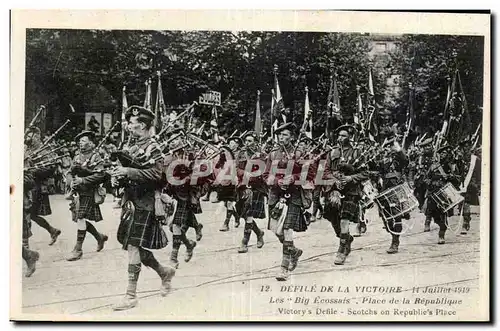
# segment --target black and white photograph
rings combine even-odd
[[[489,321],[490,165],[490,14],[338,12],[320,11],[222,13],[215,11],[126,13],[118,11],[20,11],[12,11],[12,74],[11,145],[17,149],[11,160],[11,233],[11,319],[41,321],[387,321],[418,322]]]

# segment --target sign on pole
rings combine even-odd
[[[216,91],[208,91],[207,93],[203,93],[199,98],[199,102],[200,104],[209,105],[214,105],[221,106],[221,93]]]

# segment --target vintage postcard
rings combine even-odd
[[[11,97],[10,120],[11,209],[10,320],[21,321],[490,321],[490,14],[394,12],[223,10],[128,10],[12,10],[11,15]]]

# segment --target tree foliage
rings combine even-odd
[[[466,98],[471,121],[469,126],[473,131],[482,120],[483,90],[483,74],[484,38],[475,36],[414,35],[407,35],[402,37],[400,47],[391,57],[392,63],[392,70],[401,74],[401,92],[396,101],[397,107],[396,111],[400,113],[400,118],[405,115],[408,104],[408,87],[411,82],[415,90],[415,101],[416,123],[423,131],[428,130],[434,132],[441,129],[446,101],[448,84],[453,76],[454,71],[458,68]]]
[[[32,87],[26,94],[26,111],[31,112],[35,106],[30,91],[42,96],[37,102],[49,103],[49,107],[58,108],[63,115],[69,111],[68,103],[74,105],[79,113],[88,110],[91,97],[87,92],[89,87],[96,84],[104,86],[113,98],[104,108],[120,116],[122,87],[126,85],[129,104],[142,104],[145,93],[145,81],[151,77],[154,95],[157,83],[156,72],[161,71],[165,102],[173,106],[190,103],[196,100],[203,91],[214,90],[221,92],[223,103],[219,112],[220,126],[226,133],[237,128],[241,131],[253,127],[257,90],[261,91],[261,111],[266,129],[270,126],[271,91],[274,79],[273,66],[278,64],[278,78],[285,105],[291,109],[295,121],[302,122],[305,93],[305,87],[309,87],[309,97],[315,120],[315,131],[322,132],[324,128],[327,98],[331,74],[336,74],[343,113],[348,120],[356,106],[356,85],[362,86],[362,92],[366,91],[369,68],[373,65],[368,58],[369,44],[367,36],[358,34],[283,32],[177,31],[62,30],[29,30],[27,34],[26,57],[26,84]],[[196,111],[201,120],[209,120],[210,112],[208,108],[201,107]],[[384,89],[383,82],[375,80],[375,91],[382,97]]]

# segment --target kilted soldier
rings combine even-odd
[[[167,182],[165,190],[177,203],[170,227],[173,234],[173,241],[170,262],[173,267],[178,268],[179,264],[178,259],[178,255],[181,244],[184,244],[186,248],[186,253],[184,261],[189,262],[192,258],[197,242],[187,238],[186,234],[189,227],[197,228],[198,224],[196,215],[202,213],[200,201],[202,193],[202,185],[190,185],[190,178],[193,169],[189,166],[193,161],[193,155],[184,148],[182,137],[179,135],[169,143],[169,150],[177,150],[173,154],[165,157],[163,169]],[[180,129],[172,131],[172,136],[180,131]]]
[[[452,161],[452,157],[449,153],[451,149],[450,145],[446,146],[442,147],[438,150],[438,159],[433,162],[428,171],[427,176],[428,180],[427,203],[426,215],[429,215],[439,227],[438,240],[438,244],[445,244],[445,235],[447,228],[446,222],[448,214],[440,210],[437,204],[432,197],[435,192],[442,188],[448,183],[452,183],[455,188],[459,186],[459,175],[453,172],[456,170]]]
[[[357,223],[359,220],[359,204],[361,199],[362,191],[361,183],[370,178],[368,171],[356,169],[353,164],[359,156],[357,151],[353,147],[350,142],[350,137],[354,134],[355,130],[352,126],[346,125],[337,128],[338,136],[337,138],[338,146],[334,147],[328,155],[326,164],[325,177],[329,179],[334,179],[335,183],[325,196],[325,204],[324,217],[331,222],[337,237],[340,238],[340,243],[334,264],[339,265],[343,265],[351,250],[351,245],[354,239],[349,232],[350,222]]]
[[[323,216],[323,207],[321,203],[321,198],[322,186],[318,185],[314,189],[312,193],[312,214],[310,218],[311,223],[317,220],[321,220]],[[302,138],[298,148],[304,155],[309,153],[308,144],[314,143],[314,141],[307,137]],[[308,158],[310,159],[315,158],[315,154],[311,154]],[[317,167],[318,159],[313,166]]]
[[[236,212],[236,203],[237,197],[236,186],[228,182],[222,181],[219,185],[217,190],[218,194],[218,199],[223,202],[226,209],[226,215],[225,220],[222,226],[219,231],[226,232],[224,231],[229,231],[229,223],[233,215],[235,219],[235,228],[238,228],[240,224],[240,219],[241,215]],[[238,153],[239,148],[243,145],[242,139],[238,136],[235,136],[228,138],[229,149],[233,152],[233,160]],[[223,168],[226,161],[225,154],[221,154],[219,161],[215,166],[216,169],[220,169]]]
[[[473,151],[469,152],[470,156],[468,164],[465,164],[464,170],[461,179],[462,183],[461,187],[461,191],[465,191],[463,194],[465,198],[463,204],[463,219],[464,221],[462,227],[461,234],[466,234],[470,229],[471,214],[470,207],[472,205],[479,205],[480,203],[479,198],[481,194],[481,148],[478,148]],[[465,152],[464,156],[468,154]]]
[[[265,210],[265,199],[267,192],[267,186],[262,177],[263,176],[251,176],[245,172],[249,171],[251,172],[259,169],[253,165],[252,169],[246,169],[249,160],[261,160],[262,162],[266,161],[257,149],[257,135],[252,131],[244,135],[245,145],[245,149],[238,154],[237,161],[237,173],[238,179],[237,196],[238,200],[236,204],[237,215],[245,220],[245,225],[242,243],[238,250],[239,253],[247,253],[249,240],[253,231],[257,237],[257,248],[262,248],[264,244],[264,232],[258,226],[254,219],[263,219],[266,217]],[[244,183],[248,177],[248,183]]]
[[[414,194],[418,201],[420,210],[424,213],[426,217],[424,225],[424,232],[430,232],[431,216],[424,209],[425,205],[424,205],[426,193],[428,189],[428,180],[427,173],[432,163],[433,152],[432,145],[433,138],[429,138],[422,142],[418,147],[419,151],[418,154],[419,154],[415,165],[414,186]]]
[[[52,166],[37,170],[34,175],[35,185],[32,191],[32,201],[33,201],[30,213],[31,220],[46,230],[50,234],[51,238],[49,245],[53,245],[56,241],[61,232],[60,230],[51,226],[43,216],[47,216],[52,214],[49,197],[48,182],[48,178],[54,175],[55,167]],[[31,127],[28,132],[26,142],[28,148],[27,153],[35,151],[41,147],[41,132],[39,128],[35,127]],[[47,154],[45,158],[49,158],[51,154]]]
[[[118,167],[110,171],[111,179],[114,185],[124,186],[124,194],[122,198],[122,208],[121,219],[117,233],[117,239],[128,253],[128,285],[125,296],[121,302],[114,306],[113,310],[125,310],[137,306],[137,284],[141,268],[141,264],[154,270],[161,279],[161,287],[160,292],[163,297],[169,293],[171,286],[171,281],[175,274],[175,268],[161,265],[150,250],[157,250],[166,247],[168,243],[167,236],[157,215],[162,213],[156,208],[163,208],[162,204],[156,205],[156,198],[164,183],[162,176],[163,159],[154,153],[160,153],[150,132],[154,119],[154,113],[142,107],[132,106],[127,111],[125,116],[130,134],[134,135],[137,139],[127,152],[132,160],[142,160],[131,164],[127,167]],[[149,161],[153,161],[149,167],[141,164]]]
[[[29,249],[29,239],[32,235],[31,228],[30,211],[32,204],[32,198],[31,191],[35,185],[34,175],[28,170],[24,170],[23,207],[23,234],[22,257],[27,265],[27,269],[25,273],[25,277],[30,277],[35,272],[36,268],[36,263],[39,258],[39,253],[35,251]]]
[[[296,185],[295,181],[301,181],[302,165],[297,161],[300,156],[300,152],[294,154],[294,147],[291,141],[294,139],[296,127],[291,123],[286,123],[275,130],[279,140],[279,147],[271,152],[268,156],[266,164],[266,168],[263,177],[269,188],[269,211],[270,219],[274,219],[279,214],[285,219],[282,226],[283,231],[273,229],[270,221],[268,225],[268,230],[273,230],[282,244],[282,260],[280,274],[275,278],[279,281],[287,281],[290,272],[294,270],[303,251],[294,245],[294,232],[302,232],[306,231],[310,220],[305,218],[305,210],[311,206],[312,200],[312,187],[307,189],[300,185]],[[287,169],[290,161],[293,165],[291,173],[287,173]],[[287,207],[281,209],[283,203]],[[283,214],[286,208],[286,214]]]
[[[381,192],[404,183],[404,172],[408,164],[408,158],[399,144],[395,140],[393,144],[394,145],[386,147],[389,151],[382,156],[384,156],[378,163],[378,172],[381,179],[381,184],[378,191]],[[384,220],[385,229],[392,235],[392,241],[387,253],[390,254],[394,254],[398,252],[400,241],[400,235],[402,231],[402,221],[403,217],[408,219],[411,215],[407,214],[387,221]],[[381,215],[382,211],[378,210]]]
[[[99,232],[91,222],[99,222],[103,220],[99,204],[96,200],[98,187],[102,183],[106,181],[106,175],[102,170],[101,157],[94,149],[95,134],[90,131],[83,131],[74,138],[79,143],[79,153],[74,157],[71,172],[73,176],[71,180],[71,186],[72,190],[70,193],[72,200],[70,204],[70,210],[72,210],[72,220],[77,223],[77,239],[74,248],[68,257],[66,261],[75,261],[81,259],[83,252],[82,248],[87,231],[97,240],[97,247],[96,251],[99,252],[103,249],[108,236]]]

